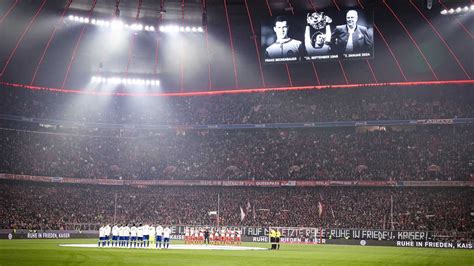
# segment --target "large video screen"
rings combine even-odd
[[[358,9],[340,10],[332,10],[313,12],[297,15],[286,14],[282,15],[275,15],[271,17],[262,18],[261,23],[261,46],[264,62],[269,64],[287,62],[324,61],[338,59],[361,59],[372,58],[374,54],[373,21],[373,12]]]

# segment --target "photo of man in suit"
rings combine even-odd
[[[365,26],[358,24],[358,14],[356,10],[349,10],[346,14],[346,24],[342,25],[336,26],[332,33],[331,48],[339,54],[345,54],[366,53],[372,51],[373,43],[373,32]]]

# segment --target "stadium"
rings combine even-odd
[[[474,3],[470,0],[67,0],[1,0],[0,13],[0,265],[450,265],[474,265],[473,241],[474,209]]]

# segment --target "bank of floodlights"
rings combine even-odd
[[[115,30],[124,30],[122,29],[133,31],[144,31],[155,32],[155,26],[151,25],[145,25],[138,23],[129,24],[122,22],[124,21],[113,19],[115,20],[110,20],[96,19],[94,18],[90,19],[85,17],[70,15],[68,17],[69,21],[78,23],[89,24],[104,28],[109,28]]]
[[[70,15],[68,17],[69,21],[78,23],[94,25],[103,28],[109,28],[113,30],[118,30],[141,31],[154,32],[156,31],[156,27],[152,25],[144,25],[139,23],[127,24],[122,21],[117,19],[111,20],[107,20],[84,17],[80,16]],[[160,32],[169,33],[200,33],[205,32],[201,26],[190,26],[166,25],[164,26],[160,26],[159,29]]]
[[[169,25],[162,25],[164,26],[159,26],[159,30],[160,32],[171,33],[178,33],[182,32],[191,33],[200,33],[204,32],[203,28],[200,26],[187,26]]]
[[[118,77],[118,76],[111,77],[97,76],[93,76],[91,79],[91,83],[98,84],[120,85],[128,85],[149,86],[160,86],[160,80],[150,79],[127,78]]]
[[[473,12],[474,10],[474,5],[469,5],[471,6],[457,7],[458,8],[443,9],[440,13],[443,15],[447,15],[458,14],[462,13]]]

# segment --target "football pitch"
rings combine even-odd
[[[276,251],[270,250],[250,250],[246,251],[224,250],[194,250],[172,249],[165,250],[143,249],[129,249],[68,247],[58,246],[62,244],[95,244],[94,240],[69,239],[65,240],[0,240],[0,266],[9,265],[474,265],[474,250],[446,249],[408,248],[356,246],[328,245],[282,245],[280,250]],[[247,243],[243,245],[253,247],[268,247],[268,244]],[[183,243],[179,241],[173,241],[170,245]]]

